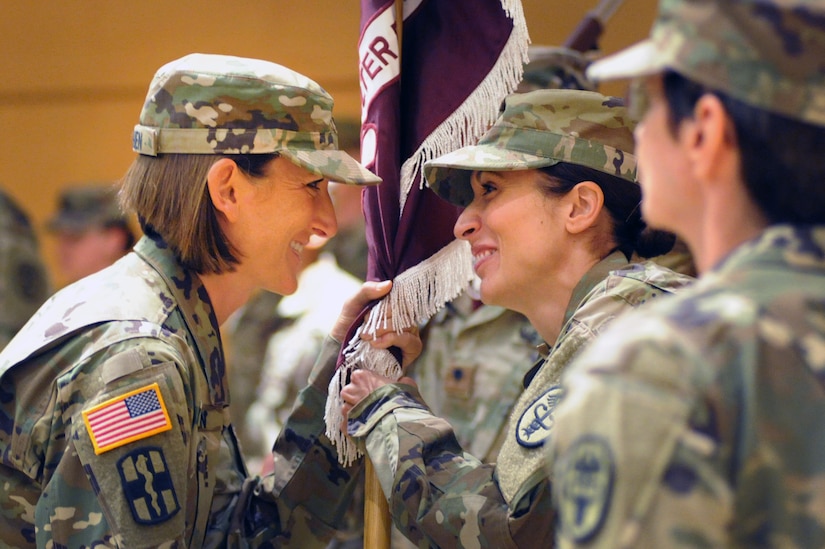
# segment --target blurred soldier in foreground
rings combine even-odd
[[[767,547],[808,548],[825,546],[825,250],[825,1],[663,0],[649,39],[591,66],[587,74],[596,79],[630,78],[629,103],[640,123],[635,133],[643,193],[642,212],[650,224],[676,232],[688,245],[700,274],[699,281],[681,294],[615,321],[569,368],[563,382],[565,395],[555,414],[556,428],[551,440],[561,547]]]

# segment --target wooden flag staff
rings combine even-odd
[[[379,549],[390,549],[391,543],[391,520],[388,503],[368,453],[365,457],[365,490],[364,513],[364,547]],[[399,67],[402,48],[403,0],[395,0],[395,18],[398,43]]]

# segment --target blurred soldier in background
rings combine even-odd
[[[57,241],[56,247],[58,272],[56,277],[61,285],[67,285],[110,265],[130,251],[135,242],[135,235],[129,223],[128,218],[120,209],[117,199],[117,187],[112,184],[99,183],[68,187],[60,194],[58,208],[54,216],[49,220],[47,228]]]
[[[41,257],[37,237],[27,215],[6,191],[0,190],[0,351],[46,299],[50,292],[47,272]]]
[[[241,419],[239,431],[244,439],[250,443],[243,449],[249,470],[269,472],[272,466],[271,446],[287,419],[300,390],[305,386],[324,339],[333,327],[346,300],[357,292],[363,282],[338,266],[335,256],[325,250],[326,240],[313,236],[302,252],[303,267],[298,280],[298,288],[296,292],[281,299],[272,315],[281,321],[279,328],[268,339],[263,362],[259,366],[259,382],[245,417]]]

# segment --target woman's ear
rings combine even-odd
[[[592,181],[584,181],[579,183],[566,195],[570,202],[571,207],[569,211],[565,226],[570,233],[577,234],[582,232],[595,225],[604,206],[604,195],[602,190],[599,185]]]
[[[720,99],[713,94],[707,94],[699,98],[694,108],[694,115],[692,122],[680,136],[690,158],[696,176],[707,181],[719,180],[722,172],[729,169],[738,163],[738,159],[731,154],[736,148],[736,135],[732,124]]]
[[[238,178],[242,175],[235,162],[227,158],[221,158],[212,165],[209,170],[207,176],[207,186],[213,205],[228,221],[233,222],[238,218]]]

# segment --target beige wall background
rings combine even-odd
[[[133,159],[130,140],[150,80],[156,69],[166,62],[191,52],[217,53],[264,58],[293,68],[320,82],[336,99],[336,118],[358,117],[360,101],[357,74],[357,47],[360,14],[357,0],[254,0],[230,2],[223,0],[77,0],[66,2],[31,0],[24,2],[3,1],[0,24],[0,182],[28,212],[41,233],[41,242],[47,265],[53,270],[53,242],[41,228],[54,209],[59,189],[85,181],[115,180],[121,177]],[[522,0],[533,44],[561,44],[598,0],[593,0]],[[599,43],[606,54],[646,37],[655,14],[656,0],[626,0],[611,20]],[[622,88],[605,86],[604,93],[623,94]]]

